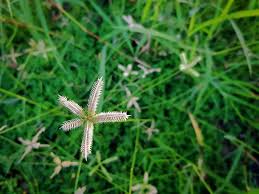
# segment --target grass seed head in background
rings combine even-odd
[[[127,106],[127,108],[131,108],[133,105],[137,111],[140,112],[141,112],[141,109],[137,101],[139,100],[139,97],[133,96],[131,92],[128,88],[129,87],[124,86],[124,90],[125,90],[128,101]]]
[[[150,141],[152,136],[153,136],[153,133],[158,133],[159,131],[159,129],[155,128],[155,122],[156,121],[152,120],[150,127],[146,127],[145,131],[143,131],[147,134],[147,138],[149,142]]]
[[[159,68],[155,68],[147,67],[141,64],[139,64],[138,67],[143,70],[143,73],[142,78],[144,78],[148,75],[156,72],[158,73],[162,70]]]
[[[194,69],[194,65],[195,66],[201,61],[201,57],[199,56],[193,59],[192,61],[188,62],[187,58],[185,53],[184,52],[180,54],[181,63],[179,67],[179,70],[194,77],[199,77],[200,75],[200,73]]]
[[[30,48],[26,49],[25,52],[27,52],[31,54],[32,55],[37,56],[41,56],[46,59],[48,58],[48,52],[54,51],[56,49],[54,48],[48,48],[43,40],[41,40],[37,42],[35,40],[31,39],[29,42]]]
[[[140,194],[157,194],[158,192],[156,187],[148,183],[148,176],[149,178],[148,172],[145,172],[144,175],[143,182],[141,185],[140,183],[133,186],[132,187],[132,191],[136,192]]]
[[[59,95],[59,100],[60,104],[64,106],[70,110],[73,113],[79,117],[80,118],[70,120],[63,123],[61,127],[64,131],[68,131],[74,128],[75,128],[79,127],[83,125],[84,127],[84,133],[81,146],[81,151],[86,161],[88,156],[91,152],[91,149],[93,141],[93,134],[94,124],[99,123],[114,122],[118,122],[125,121],[128,119],[129,115],[128,116],[126,112],[104,112],[97,114],[96,111],[98,105],[99,99],[101,95],[103,86],[103,80],[101,76],[94,84],[92,88],[88,102],[88,106],[86,110],[83,110],[83,108],[73,101],[69,100],[68,101],[66,97],[60,96]]]
[[[130,76],[131,75],[138,75],[138,71],[134,71],[132,67],[132,64],[128,64],[128,66],[126,67],[122,66],[124,65],[118,64],[118,68],[122,71],[123,71],[123,76],[126,77]]]
[[[140,24],[136,23],[131,15],[126,15],[128,16],[125,15],[122,17],[125,22],[127,23],[129,28],[134,29],[140,29],[145,28]]]
[[[53,160],[53,161],[56,165],[56,166],[53,173],[50,177],[51,179],[58,174],[59,174],[63,167],[64,168],[65,168],[73,166],[77,166],[78,164],[78,162],[65,161],[61,161],[61,159],[56,155],[55,155],[52,151],[50,155],[52,156]]]
[[[45,131],[45,127],[42,127],[36,134],[32,139],[33,140],[24,140],[23,138],[19,137],[18,139],[22,144],[26,146],[25,150],[23,154],[19,160],[18,163],[20,163],[25,157],[28,153],[30,153],[33,149],[37,149],[43,147],[48,147],[50,146],[46,144],[42,144],[38,142],[38,141],[40,134],[44,132]]]
[[[80,187],[73,193],[76,194],[84,194],[84,193],[86,190],[86,186],[82,186],[84,187]]]

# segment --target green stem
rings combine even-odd
[[[80,155],[80,160],[77,172],[75,183],[74,192],[77,190],[79,178],[82,165],[83,157],[81,153]]]
[[[137,132],[135,142],[135,146],[133,156],[131,167],[130,171],[130,175],[129,190],[129,194],[133,193],[132,192],[132,188],[133,178],[134,169],[136,158],[138,146],[139,134],[139,128],[137,128]]]

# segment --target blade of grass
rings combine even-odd
[[[44,109],[45,109],[49,108],[47,107],[46,106],[36,102],[23,96],[21,96],[10,91],[6,90],[2,88],[0,88],[0,92],[4,93],[5,95],[12,96],[20,100],[27,102],[27,103],[35,105]]]
[[[100,6],[97,5],[99,4],[97,4],[92,0],[89,1],[89,2],[91,5],[95,10],[103,19],[103,20],[109,24],[110,26],[114,26],[113,22],[111,20],[106,13],[102,10]]]
[[[244,10],[232,13],[231,13],[228,15],[220,16],[216,18],[211,19],[206,21],[201,24],[200,24],[193,30],[189,33],[189,36],[191,36],[198,31],[200,31],[208,26],[214,25],[224,21],[228,19],[236,19],[250,17],[254,17],[259,16],[259,9],[256,9],[252,10]]]
[[[36,12],[39,19],[44,30],[46,36],[48,40],[49,45],[54,48],[56,48],[56,47],[51,38],[49,35],[49,31],[48,27],[43,10],[42,11],[41,2],[39,0],[35,0],[36,6],[36,8],[37,12]],[[66,73],[67,73],[67,72],[63,65],[57,49],[54,49],[53,52],[54,52],[54,56],[58,65],[59,65],[60,69]]]
[[[134,168],[137,156],[138,149],[139,139],[139,135],[140,131],[139,127],[135,130],[137,130],[136,133],[135,145],[133,154],[132,159],[132,161],[130,171],[129,189],[129,194],[133,193],[132,192],[133,179],[134,173]]]
[[[144,23],[146,20],[150,12],[150,9],[152,4],[152,0],[147,0],[143,9],[141,18],[141,22]]]
[[[11,7],[10,0],[6,0],[8,9],[9,12],[11,17],[13,17],[12,8]]]
[[[247,63],[250,75],[251,77],[252,73],[252,67],[250,57],[250,51],[246,44],[243,36],[241,31],[234,21],[232,20],[230,20],[230,24],[231,23],[234,30],[239,40],[245,56],[246,58]]]
[[[83,159],[83,157],[81,153],[80,156],[79,164],[76,176],[75,184],[74,189],[74,194],[76,192],[78,185],[80,175]]]
[[[63,14],[69,19],[84,32],[90,36],[95,39],[99,42],[105,45],[110,49],[114,51],[118,54],[132,61],[134,61],[134,58],[117,49],[114,45],[102,39],[97,35],[91,31],[89,30],[85,27],[73,17],[73,16],[63,9],[63,7],[58,4],[51,2],[51,4],[55,7]]]
[[[61,108],[53,108],[55,109],[51,109],[51,110],[36,116],[29,119],[13,126],[2,131],[0,131],[0,134],[4,134],[5,133],[13,130],[26,124],[38,119],[48,115],[51,113],[55,112],[59,109]]]
[[[235,0],[228,0],[228,1],[220,16],[224,17],[224,16],[228,14],[229,10],[230,10],[232,5],[234,1]],[[217,28],[218,24],[214,24],[216,25],[212,25],[210,29],[208,37],[209,37],[210,40],[212,36],[212,35],[216,28]],[[226,2],[224,1],[223,1],[224,3]]]
[[[215,194],[217,193],[221,193],[222,189],[223,190],[227,183],[229,183],[233,176],[235,171],[238,166],[238,164],[241,158],[243,151],[243,146],[240,146],[237,151],[236,156],[234,159],[234,160],[230,169],[226,177],[225,176],[225,181],[215,192]]]

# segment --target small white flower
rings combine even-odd
[[[132,64],[128,64],[128,66],[126,67],[122,66],[124,65],[118,64],[118,68],[123,71],[123,76],[126,77],[130,76],[131,75],[136,75],[139,73],[137,71],[133,71],[132,68]]]
[[[187,57],[186,59],[186,55],[184,52],[180,54],[180,57],[181,63],[179,67],[180,71],[184,72],[185,73],[195,77],[199,77],[200,75],[200,73],[196,71],[193,67],[199,63],[200,60],[201,62],[201,57],[199,56],[193,59],[192,61],[188,62]]]

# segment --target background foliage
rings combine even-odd
[[[132,186],[143,182],[144,171],[149,173],[149,183],[156,187],[159,193],[227,193],[258,192],[252,189],[258,187],[258,98],[259,4],[256,0],[247,1],[231,0],[204,1],[198,0],[185,1],[181,0],[168,1],[164,0],[80,1],[0,0],[0,32],[1,50],[0,73],[0,186],[0,193],[73,193],[78,187],[86,186],[86,193],[132,193]],[[120,110],[127,110],[132,116],[128,123],[100,125],[94,131],[93,152],[88,161],[81,162],[81,169],[74,167],[64,169],[52,179],[49,178],[56,166],[49,153],[53,152],[63,160],[79,161],[82,129],[74,130],[68,133],[59,130],[61,123],[72,116],[57,104],[57,94],[64,95],[86,107],[90,86],[100,76],[104,76],[105,88],[100,108],[105,111]],[[29,153],[21,163],[17,163],[25,148],[17,138],[31,139],[41,125],[47,128],[38,141],[51,145],[47,148],[40,148]],[[189,60],[199,56],[203,59],[193,68],[200,73],[200,77],[194,77],[179,70],[181,52],[185,52]],[[139,97],[140,113],[133,108],[127,108],[127,98],[122,85],[126,85],[135,96]],[[161,68],[161,72],[150,74],[143,78],[138,59],[154,68]],[[140,75],[123,76],[118,64],[124,65],[133,64],[133,69],[138,71]],[[154,133],[149,142],[144,132],[153,119],[160,133]],[[199,126],[195,131],[203,135],[203,143],[199,142],[187,112],[192,113]],[[119,159],[103,165],[107,171],[97,165],[96,153],[100,153],[102,161],[113,156]],[[132,28],[122,18],[130,14],[142,28]],[[140,52],[147,43],[151,36],[151,46],[144,52]],[[94,168],[98,171],[90,173]]]

